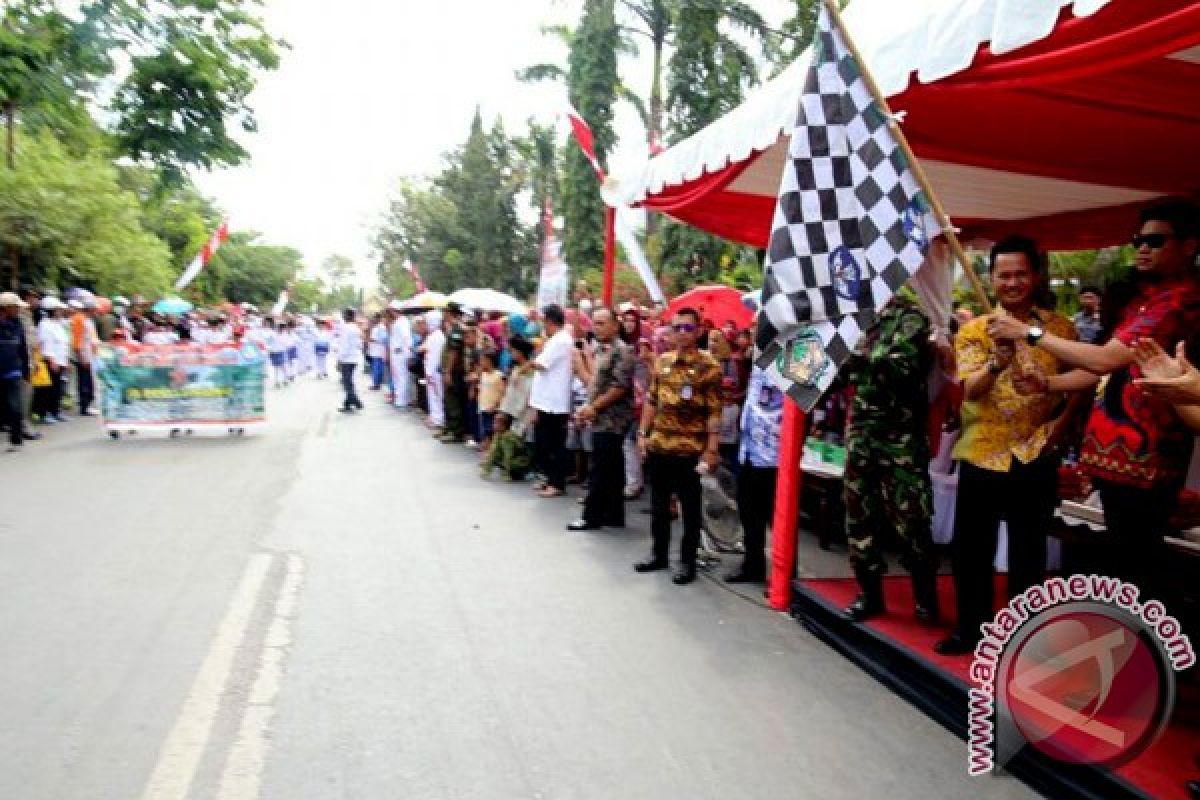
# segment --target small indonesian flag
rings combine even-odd
[[[600,182],[603,183],[605,179],[605,172],[595,153],[594,136],[588,124],[573,106],[568,106],[568,116],[576,140],[581,149],[593,167]]]
[[[228,221],[223,219],[219,226],[210,239],[204,245],[175,284],[176,291],[180,291],[192,282],[207,264],[220,246],[227,241],[229,236]]]
[[[416,290],[418,293],[426,291],[427,289],[416,267],[410,259],[405,259],[402,265],[404,269],[408,272],[414,281]]]

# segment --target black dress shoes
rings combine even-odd
[[[578,519],[571,522],[567,523],[566,528],[569,531],[591,531],[600,529],[604,526],[592,524],[583,519]]]
[[[692,583],[696,577],[696,570],[695,566],[683,566],[676,571],[672,578],[672,582],[677,585],[684,585]]]
[[[973,652],[977,643],[977,640],[966,638],[957,632],[949,637],[938,642],[934,646],[934,651],[940,655],[948,656],[957,655],[964,655]]]
[[[652,559],[637,563],[634,566],[635,571],[642,573],[664,570],[669,566],[667,560]]]

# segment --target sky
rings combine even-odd
[[[557,119],[565,137],[565,88],[551,83],[527,84],[515,80],[514,71],[539,61],[565,64],[565,47],[554,37],[540,33],[542,24],[575,24],[579,13],[579,0],[354,0],[266,0],[264,15],[271,33],[290,43],[278,70],[263,74],[249,101],[257,114],[258,132],[238,136],[252,158],[236,168],[195,175],[198,186],[227,211],[232,229],[260,231],[265,242],[299,248],[310,271],[331,254],[344,254],[354,260],[359,285],[375,285],[375,265],[369,256],[369,230],[382,214],[399,177],[432,175],[440,169],[441,155],[464,141],[477,104],[488,127],[499,114],[510,133],[520,132],[530,116],[546,124]],[[616,174],[644,159],[644,135],[635,113],[621,103],[615,120],[621,142],[609,161]],[[623,67],[623,77],[636,91],[645,92],[649,79],[648,59]],[[788,0],[752,0],[770,24],[777,27],[786,15]]]

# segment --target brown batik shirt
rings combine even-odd
[[[703,453],[707,446],[709,420],[720,415],[722,407],[721,386],[722,375],[719,363],[705,351],[695,350],[690,353],[675,351],[660,356],[655,364],[645,402],[655,405],[657,410],[647,448],[650,453],[680,456],[697,456]]]

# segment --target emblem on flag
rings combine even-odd
[[[923,263],[930,241],[941,232],[883,109],[875,100],[852,53],[825,6],[821,8],[813,53],[791,138],[770,237],[757,342],[761,350],[759,365],[806,411],[814,407],[877,314]]]

